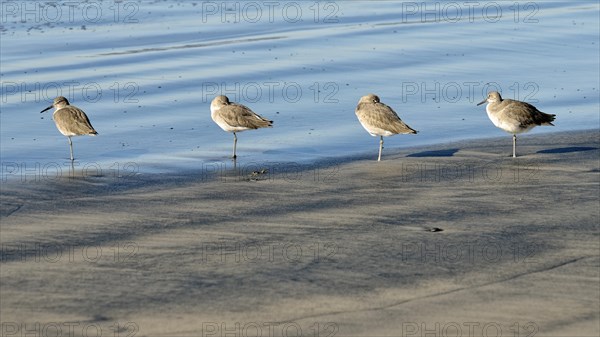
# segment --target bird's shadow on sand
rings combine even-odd
[[[455,153],[459,151],[459,149],[443,149],[445,150],[440,150],[426,151],[415,153],[407,155],[407,157],[450,157],[454,156]]]
[[[597,147],[562,147],[564,148],[559,148],[549,149],[537,151],[537,153],[544,154],[556,154],[565,153],[580,152],[587,151],[596,150],[599,148]]]

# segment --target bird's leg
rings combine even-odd
[[[237,158],[236,153],[237,137],[235,132],[233,132],[234,138],[233,153],[233,157],[231,158],[235,159]]]
[[[74,163],[74,161],[71,161],[70,176],[70,178],[73,178],[71,179],[75,178]]]
[[[382,150],[384,141],[383,140],[383,136],[380,136],[380,143],[379,152],[378,161],[382,160],[381,159]]]
[[[516,134],[513,134],[513,158],[516,158],[516,143],[517,139]]]
[[[72,162],[74,159],[73,152],[72,141],[70,136],[67,136],[70,148],[70,158]]]

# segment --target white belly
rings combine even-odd
[[[217,125],[223,129],[224,131],[231,132],[240,132],[244,131],[249,130],[249,128],[238,126],[233,126],[228,124],[222,120],[218,118],[217,119],[213,119]]]
[[[359,120],[364,129],[371,135],[375,137],[378,136],[385,136],[385,137],[394,135],[395,134],[391,132],[386,130],[371,126],[367,125],[361,121]]]
[[[486,107],[486,111],[489,118],[495,126],[509,133],[513,134],[517,134],[529,131],[533,126],[525,128],[521,127],[520,123],[516,120],[510,118],[506,118],[505,115],[500,112],[493,113]]]

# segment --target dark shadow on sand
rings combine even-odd
[[[596,147],[564,147],[562,148],[558,148],[543,150],[537,151],[537,153],[546,154],[571,153],[574,152],[579,152],[595,150],[599,149]]]
[[[426,151],[410,154],[406,156],[408,157],[452,157],[455,153],[459,151],[459,149],[445,149],[443,150]]]

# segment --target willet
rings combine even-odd
[[[360,99],[355,112],[362,126],[373,136],[380,136],[380,143],[378,160],[380,162],[383,145],[383,137],[398,134],[416,134],[417,132],[404,123],[393,109],[385,104],[381,103],[379,97],[373,94],[369,94]]]
[[[98,134],[97,132],[92,126],[86,114],[80,109],[74,106],[70,105],[68,101],[65,97],[59,96],[54,99],[53,104],[40,112],[40,114],[54,107],[56,109],[53,114],[53,119],[57,128],[62,134],[68,138],[70,149],[70,157],[72,162],[74,160],[73,153],[73,148],[71,138],[72,136],[87,135],[94,136]]]
[[[226,132],[233,132],[234,137],[233,154],[233,159],[237,158],[236,151],[237,139],[236,132],[240,132],[248,130],[257,129],[267,127],[272,127],[273,121],[268,120],[255,113],[246,106],[229,101],[228,97],[221,95],[214,98],[210,106],[212,120]]]
[[[556,115],[542,112],[532,105],[524,102],[508,99],[503,99],[498,92],[494,91],[489,93],[486,99],[476,105],[479,106],[487,102],[486,110],[489,118],[495,126],[505,131],[513,134],[513,157],[516,157],[516,134],[526,132],[539,125],[548,125],[553,126],[552,121],[554,121]]]

